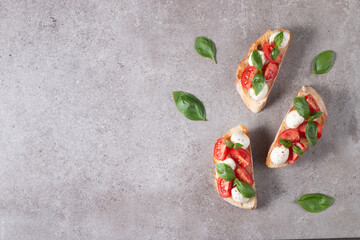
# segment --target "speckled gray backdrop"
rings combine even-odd
[[[0,6],[0,239],[238,239],[283,238],[350,237],[360,236],[359,117],[360,1],[154,1],[143,0],[125,1],[3,1]],[[321,94],[329,112],[329,117],[318,145],[307,152],[305,157],[289,168],[269,169],[265,166],[266,153],[285,114],[302,85],[311,85]],[[212,153],[214,141],[239,123],[247,126],[252,143],[258,199],[258,209],[250,211],[235,208],[222,200],[214,190]],[[246,108],[235,88],[236,66],[246,55],[250,44],[268,29],[281,28],[291,30],[292,40],[266,108],[256,116]],[[188,91],[200,98],[206,106],[208,122],[193,122],[184,118],[176,109],[171,95],[174,90]],[[321,192],[336,198],[334,205],[320,214],[307,213],[293,202],[302,194]],[[311,61],[316,54],[329,49],[336,51],[335,65],[329,74],[311,77]],[[218,64],[199,56],[194,49],[194,39],[200,35],[208,36],[216,43]]]

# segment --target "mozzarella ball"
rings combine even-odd
[[[297,128],[300,124],[304,122],[305,119],[301,116],[299,114],[297,111],[298,110],[293,110],[287,115],[286,119],[286,123],[289,128]]]
[[[277,165],[280,164],[282,164],[286,162],[289,156],[289,149],[285,148],[284,146],[279,146],[281,147],[275,147],[272,151],[270,155],[270,158],[273,163]]]
[[[268,87],[266,83],[264,87],[258,94],[259,95],[255,95],[254,89],[252,87],[249,89],[249,93],[252,99],[253,98],[255,100],[260,100],[265,98],[267,94],[268,90]]]
[[[245,198],[238,190],[235,186],[231,191],[232,197],[233,200],[238,203],[244,203],[248,201],[249,199],[250,198]]]
[[[287,32],[283,32],[283,40],[280,46],[279,47],[279,48],[283,48],[286,47],[290,39],[290,34]],[[280,31],[277,31],[271,35],[269,41],[270,45],[273,41],[274,43],[274,40],[276,36],[276,35],[280,33]]]
[[[234,170],[235,170],[236,166],[236,165],[235,161],[231,158],[227,158],[222,162],[228,165]]]
[[[258,50],[258,51],[260,55],[262,60],[262,64],[264,65],[266,61],[266,59],[263,51]],[[252,59],[252,56],[253,52],[251,52],[251,53],[248,60],[249,61],[249,65],[252,66],[253,66],[253,63],[251,57]]]
[[[250,144],[250,140],[248,136],[244,133],[240,131],[235,131],[232,135],[230,139],[233,143],[239,143],[243,145],[242,148],[247,149]]]

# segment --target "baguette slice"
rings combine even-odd
[[[277,31],[280,31],[289,33],[290,37],[289,41],[286,47],[280,49],[280,54],[282,54],[282,59],[278,67],[278,73],[279,73],[281,65],[284,59],[286,52],[291,40],[291,36],[290,31],[282,29],[278,29],[273,31],[269,30],[265,33],[256,41],[250,46],[248,54],[246,58],[242,60],[237,69],[237,75],[236,86],[239,93],[247,107],[253,112],[256,113],[260,112],[265,106],[267,99],[275,81],[276,77],[271,82],[267,83],[268,87],[268,92],[265,98],[260,100],[255,100],[250,96],[249,91],[242,86],[241,81],[241,77],[243,72],[245,68],[249,66],[248,60],[253,50],[263,50],[263,44],[265,41],[269,42],[270,36]]]
[[[248,201],[244,203],[238,203],[234,201],[231,197],[227,198],[223,198],[225,201],[235,206],[246,209],[255,209],[257,205],[257,197],[256,195]],[[233,128],[224,135],[223,137],[227,138],[227,139],[231,137],[232,133],[236,131],[240,131],[244,133],[250,138],[249,135],[248,131],[244,125],[240,125],[238,126]],[[249,146],[246,150],[248,150],[251,156],[251,163],[246,169],[253,178],[254,180],[253,188],[256,190],[255,187],[255,183],[253,167],[253,162],[251,148],[251,142]],[[215,174],[214,172],[215,180],[215,187],[218,192],[217,182],[218,177],[219,178],[215,168]],[[213,156],[213,160],[215,164],[216,164],[222,161],[218,160],[214,157]],[[237,166],[239,165],[236,162]]]
[[[317,103],[319,107],[321,112],[323,112],[323,114],[317,119],[316,120],[320,125],[324,126],[325,123],[327,119],[328,114],[326,108],[322,99],[318,93],[311,87],[307,86],[302,86],[301,90],[299,91],[298,96],[303,96],[304,98],[307,94],[311,94]],[[280,164],[276,165],[271,161],[270,156],[271,153],[274,148],[279,146],[280,145],[277,140],[279,136],[280,133],[288,128],[285,121],[287,114],[293,110],[294,110],[293,104],[285,116],[283,121],[281,125],[269,150],[266,161],[266,165],[270,168],[278,168],[290,165],[288,162],[283,163],[285,164]],[[309,144],[307,139],[305,138],[301,138],[301,143],[307,148]]]

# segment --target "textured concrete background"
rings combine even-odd
[[[0,203],[0,239],[231,239],[349,237],[360,236],[360,176],[359,152],[360,146],[359,71],[360,1],[150,1],[146,0],[124,1],[9,1],[0,2]],[[321,94],[329,112],[329,117],[318,145],[312,148],[294,166],[278,169],[268,169],[265,165],[266,154],[285,113],[302,85],[311,85]],[[251,211],[235,208],[221,199],[213,188],[213,143],[231,128],[242,123],[249,129],[252,143],[258,199],[258,209]],[[293,38],[267,105],[263,111],[255,115],[246,108],[235,88],[235,77],[237,64],[246,56],[249,45],[267,30],[280,28],[290,29]],[[209,122],[193,122],[184,118],[175,107],[172,97],[173,90],[181,90],[193,93],[204,102]],[[302,195],[314,192],[326,193],[336,199],[332,207],[319,214],[308,213],[293,202]],[[329,49],[336,51],[335,65],[328,74],[311,77],[311,63],[316,54]],[[216,43],[218,64],[199,56],[194,49],[194,39],[201,34],[210,37]]]

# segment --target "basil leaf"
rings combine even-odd
[[[272,49],[271,52],[271,57],[274,61],[275,60],[278,58],[280,52],[278,47],[276,47]]]
[[[310,120],[306,125],[306,128],[305,133],[306,137],[309,142],[310,145],[315,146],[317,142],[317,124]]]
[[[286,148],[290,148],[292,146],[292,142],[290,140],[282,138],[279,138],[281,144]]]
[[[276,46],[279,47],[283,41],[283,34],[284,36],[283,32],[281,32],[275,36],[274,41]]]
[[[243,145],[239,143],[235,143],[233,147],[235,149],[241,148]]]
[[[247,198],[251,198],[255,196],[256,194],[256,192],[253,187],[249,184],[245,182],[241,181],[236,178],[235,179],[233,183],[233,187],[235,184],[238,190],[243,196]]]
[[[309,117],[310,113],[310,110],[306,100],[305,97],[295,97],[293,103],[295,109],[296,109],[300,116],[304,117],[305,118]]]
[[[234,171],[233,170],[228,164],[222,163],[217,163],[216,166],[216,170],[218,174],[222,179],[226,181],[230,181],[234,179],[235,177]]]
[[[304,156],[303,152],[300,147],[299,147],[295,145],[293,145],[292,148],[294,153],[302,157]]]
[[[202,56],[204,57],[211,58],[215,63],[216,64],[215,56],[215,52],[216,52],[215,46],[212,40],[208,38],[204,37],[197,37],[195,41],[195,48],[198,53]]]
[[[255,95],[257,96],[261,91],[264,88],[265,84],[265,77],[260,73],[258,73],[254,75],[252,82],[252,86],[254,90]]]
[[[309,117],[309,120],[313,120],[321,116],[323,112],[316,111],[316,112],[311,113]]]
[[[321,53],[316,56],[313,62],[313,73],[316,74],[323,74],[329,72],[333,65],[334,56],[334,52],[330,50],[329,50]]]
[[[191,120],[202,120],[206,121],[205,116],[206,118],[206,112],[205,108],[203,104],[199,99],[192,95],[192,94],[180,91],[174,91],[173,93],[173,97],[177,107],[180,112],[187,118]]]
[[[261,73],[263,65],[261,56],[259,52],[257,51],[259,50],[254,50],[251,55],[251,60],[255,68],[259,70]]]
[[[227,147],[232,148],[234,147],[234,145],[231,141],[225,140],[225,143]]]
[[[323,211],[329,207],[334,201],[334,198],[331,197],[320,193],[315,193],[313,194],[308,194],[304,195],[297,200],[296,203],[302,207],[307,211],[313,213],[317,213]]]

